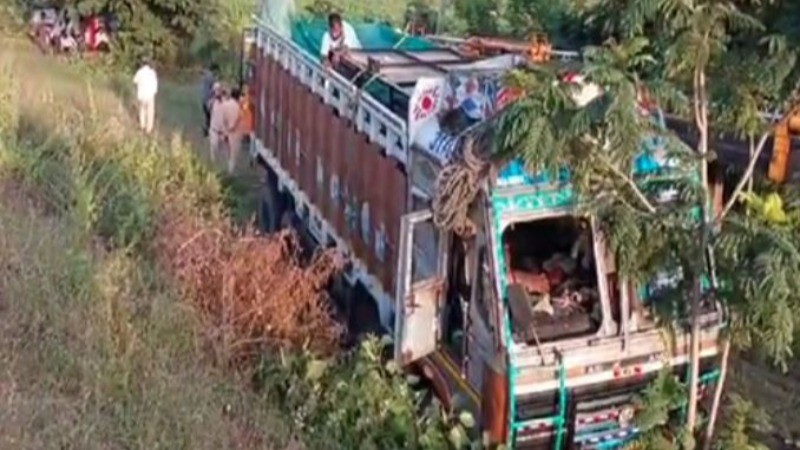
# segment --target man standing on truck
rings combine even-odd
[[[149,63],[148,59],[143,59],[142,64],[135,75],[133,81],[137,89],[137,97],[139,112],[139,125],[142,130],[148,134],[152,133],[154,127],[155,107],[155,99],[158,89],[158,78],[156,73]]]
[[[342,20],[341,16],[336,13],[331,13],[328,19],[329,29],[323,36],[321,46],[321,56],[323,63],[326,67],[336,67],[339,63],[341,56],[351,49],[359,49],[362,47],[354,28],[348,23]]]

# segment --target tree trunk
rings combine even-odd
[[[689,389],[689,400],[686,426],[688,431],[694,435],[697,419],[697,406],[700,363],[700,330],[699,319],[701,308],[702,289],[701,284],[707,245],[707,226],[709,222],[709,215],[708,211],[710,198],[708,182],[707,158],[708,152],[708,120],[706,82],[704,69],[700,67],[695,70],[694,81],[695,94],[694,99],[695,118],[699,133],[698,151],[700,159],[700,166],[702,187],[701,210],[701,223],[699,227],[699,247],[698,254],[700,258],[690,263],[696,264],[692,273],[692,282],[693,286],[691,298],[690,364]]]
[[[726,338],[724,343],[719,377],[716,384],[714,396],[710,414],[708,426],[707,426],[703,443],[703,450],[710,450],[714,434],[716,422],[720,405],[729,362],[729,356],[731,345],[730,338]]]
[[[701,292],[701,274],[698,273],[693,275],[693,285],[691,303],[690,357],[690,371],[688,383],[689,385],[689,402],[687,410],[686,422],[686,426],[689,432],[694,433],[697,421],[697,411],[698,389],[700,363],[700,329],[699,324]]]

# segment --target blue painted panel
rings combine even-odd
[[[544,173],[532,174],[525,169],[524,164],[521,160],[515,159],[508,163],[498,174],[497,184],[502,187],[523,186],[540,186],[552,184],[551,175]],[[642,146],[642,154],[637,157],[634,162],[634,174],[640,176],[649,175],[668,170],[674,167],[667,161],[658,161],[655,155],[658,150],[664,148],[666,144],[665,140],[658,135],[644,139]],[[666,128],[662,111],[658,111],[650,117],[657,127]],[[566,168],[561,170],[558,177],[558,182],[569,182],[569,172]]]

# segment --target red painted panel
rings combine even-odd
[[[349,164],[345,159],[343,150],[344,130],[342,120],[334,114],[333,109],[328,106],[323,106],[324,116],[321,121],[325,126],[320,133],[330,165],[332,191],[337,190],[335,199],[330,192],[326,201],[331,219],[340,237],[346,241],[350,242],[345,215],[345,209],[349,192],[347,180],[348,167],[354,165],[353,161]]]
[[[308,131],[312,138],[313,147],[312,158],[315,169],[315,202],[322,215],[331,225],[335,227],[331,220],[331,216],[328,203],[329,199],[327,192],[330,186],[331,164],[327,152],[327,133],[325,117],[326,112],[323,105],[313,94],[309,93],[308,101],[309,107]],[[322,183],[320,184],[317,179],[316,173],[318,161],[322,169]]]
[[[249,83],[249,90],[252,103],[254,107],[252,112],[254,123],[254,128],[253,133],[256,138],[261,139],[262,137],[260,126],[261,120],[261,115],[260,113],[262,94],[261,88],[262,84],[262,74],[263,68],[262,64],[261,51],[253,52],[252,60],[254,65],[254,70],[253,75]]]
[[[356,133],[354,141],[357,152],[357,158],[359,169],[359,188],[361,205],[368,205],[369,220],[364,221],[364,217],[359,217],[359,231],[360,241],[363,246],[361,258],[372,273],[378,273],[380,269],[374,250],[376,235],[376,220],[379,216],[381,208],[380,189],[378,185],[381,181],[381,154],[376,153],[363,134]]]
[[[391,191],[392,164],[388,159],[380,155],[379,148],[373,144],[368,144],[370,152],[376,155],[377,161],[377,168],[370,184],[372,195],[371,202],[375,205],[374,212],[374,236],[372,244],[372,252],[374,256],[375,266],[373,273],[380,279],[384,289],[391,278],[393,267],[388,249],[388,232],[392,218]]]
[[[315,109],[314,120],[316,125],[312,127],[315,131],[316,151],[322,162],[323,181],[321,186],[317,185],[321,210],[332,227],[341,235],[342,224],[340,214],[340,202],[339,197],[341,190],[341,177],[339,173],[338,161],[335,157],[335,148],[334,143],[338,136],[338,129],[333,128],[332,110],[315,96],[314,101]]]
[[[344,119],[340,119],[340,123],[344,130],[340,150],[344,156],[346,163],[346,174],[347,186],[349,194],[348,199],[348,234],[350,243],[355,254],[364,262],[364,250],[363,241],[361,235],[361,215],[363,203],[362,181],[363,173],[365,169],[364,162],[360,153],[361,148],[358,145],[358,136],[355,132]]]
[[[255,109],[255,116],[256,132],[259,139],[262,143],[265,142],[266,118],[268,112],[266,103],[267,75],[267,70],[266,59],[259,50],[258,54],[257,73],[257,86],[253,93],[255,101],[257,105]]]
[[[281,66],[276,64],[278,74],[280,80],[278,86],[278,107],[276,113],[276,117],[278,128],[276,135],[276,152],[282,168],[287,169],[287,144],[289,137],[289,130],[291,129],[290,118],[288,114],[288,105],[289,75]]]
[[[286,100],[285,111],[287,119],[287,139],[285,145],[285,168],[293,179],[299,184],[301,176],[298,170],[299,162],[299,151],[298,139],[299,135],[298,122],[298,82],[292,77],[290,73],[286,73],[287,81]]]
[[[302,94],[300,100],[303,105],[303,113],[301,117],[301,138],[303,143],[302,147],[304,151],[302,164],[303,168],[302,170],[305,175],[305,183],[307,187],[305,191],[309,197],[311,202],[322,212],[321,206],[320,190],[317,181],[317,157],[319,156],[317,135],[314,130],[320,126],[315,122],[316,106],[314,96],[307,87],[303,86],[301,90]],[[323,186],[324,184],[324,172],[323,174]]]
[[[296,125],[299,132],[300,152],[299,164],[300,182],[303,191],[309,198],[312,203],[316,205],[315,166],[312,135],[310,131],[308,116],[310,110],[309,97],[310,93],[306,87],[298,81],[297,83],[298,87],[296,93]]]
[[[406,175],[392,158],[385,158],[388,168],[388,181],[389,187],[387,187],[388,199],[387,204],[387,266],[392,267],[385,287],[389,293],[393,292],[396,272],[394,269],[397,262],[399,244],[400,226],[402,217],[406,212],[406,206],[408,191],[408,184]]]
[[[272,81],[270,70],[271,66],[271,60],[268,56],[263,56],[261,61],[261,97],[259,100],[263,105],[263,111],[259,123],[262,143],[269,148],[269,139],[270,133],[269,122],[271,107],[271,103],[270,88]]]
[[[275,152],[277,143],[275,138],[276,134],[275,127],[275,116],[277,109],[277,95],[279,84],[279,76],[276,70],[275,63],[272,57],[267,57],[267,87],[266,91],[267,97],[267,110],[265,114],[267,118],[265,125],[266,145],[271,152]]]

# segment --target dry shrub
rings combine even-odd
[[[162,265],[172,273],[212,330],[211,336],[217,355],[225,361],[242,362],[266,350],[294,350],[305,348],[322,355],[332,354],[338,347],[344,330],[336,320],[326,288],[332,276],[341,269],[341,260],[331,251],[318,252],[306,265],[300,259],[301,246],[294,232],[287,231],[265,236],[252,227],[237,230],[225,219],[207,219],[202,222],[190,214],[181,214],[173,211],[165,215],[158,229],[156,242]]]

